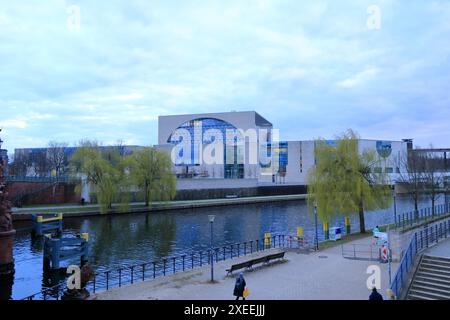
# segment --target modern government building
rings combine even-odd
[[[306,185],[308,172],[315,164],[315,141],[311,140],[301,141],[279,141],[279,133],[269,121],[254,111],[234,112],[159,116],[158,145],[155,147],[170,154],[174,165],[174,171],[178,178],[178,189],[195,189],[251,187],[275,185]],[[374,169],[388,173],[393,185],[401,169],[401,159],[412,147],[412,139],[407,139],[396,141],[372,140],[362,139],[358,141],[360,153],[367,149],[374,150],[381,161],[381,166]],[[335,140],[327,140],[326,143],[335,144]]]
[[[158,126],[158,144],[153,147],[169,154],[173,162],[173,170],[177,177],[178,199],[217,198],[228,196],[246,196],[302,193],[306,192],[308,171],[316,164],[315,153],[316,142],[312,140],[298,141],[279,141],[279,130],[274,128],[273,124],[255,111],[233,112],[160,116]],[[388,173],[392,184],[395,184],[401,169],[401,159],[413,148],[411,139],[396,141],[373,140],[361,139],[358,144],[361,154],[365,149],[374,150],[382,165],[373,169]],[[47,153],[46,148],[15,149],[15,160],[24,155],[38,159]],[[128,154],[142,147],[138,146],[121,146],[121,153]],[[36,176],[36,168],[32,165],[27,170],[26,175]],[[76,147],[65,148],[68,159],[75,151]],[[85,190],[82,195],[87,199],[89,190]],[[330,144],[336,144],[335,140],[326,140]]]

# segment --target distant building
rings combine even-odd
[[[21,172],[17,175],[26,176],[31,176],[50,177],[52,174],[52,168],[47,167],[49,163],[45,164],[48,154],[49,148],[21,148],[19,149],[15,149],[14,156],[14,161],[22,162],[19,171]],[[113,149],[118,150],[123,155],[128,155],[142,147],[138,146],[102,146],[98,148],[102,151],[107,151]],[[77,151],[78,147],[65,147],[64,151],[66,158],[66,168],[62,171],[68,172],[69,161],[73,154]]]
[[[248,187],[283,184],[300,185],[306,185],[308,172],[316,164],[315,153],[316,141],[277,141],[278,133],[270,122],[254,111],[247,112],[232,112],[163,116],[159,117],[159,135],[157,148],[171,155],[174,166],[174,170],[178,178],[178,189]],[[361,153],[367,149],[375,151],[382,165],[374,170],[386,172],[394,183],[401,169],[401,160],[412,146],[412,140],[392,141],[359,139],[359,149]],[[205,160],[217,139],[222,139],[223,150],[216,150],[216,160],[224,160],[212,163]],[[328,143],[335,144],[335,140],[329,140]],[[252,161],[251,157],[256,155],[256,161]],[[272,164],[267,165],[267,157]]]

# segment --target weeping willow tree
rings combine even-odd
[[[126,162],[127,170],[129,173],[129,177],[132,185],[137,187],[142,192],[144,196],[145,205],[149,207],[152,201],[165,201],[172,200],[176,194],[176,178],[172,171],[172,162],[168,154],[159,151],[153,148],[145,148],[135,152],[131,155],[127,157]]]
[[[373,150],[365,150],[360,154],[358,143],[359,136],[350,129],[338,137],[335,145],[330,144],[323,140],[317,140],[315,148],[316,166],[308,173],[308,205],[311,212],[316,205],[319,218],[323,221],[328,221],[337,216],[347,216],[358,213],[360,222],[360,233],[366,233],[364,211],[388,208],[391,204],[391,190],[389,186],[388,175],[382,170],[376,170],[382,167],[382,161]]]
[[[113,200],[124,204],[128,200],[122,197],[127,193],[122,192],[127,186],[124,171],[123,160],[119,152],[113,149],[108,149],[102,152],[97,142],[85,140],[81,142],[79,147],[72,157],[71,162],[72,170],[77,174],[84,174],[88,183],[89,182],[93,188],[93,192],[97,197],[101,212],[104,213],[112,209]]]

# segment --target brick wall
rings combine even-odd
[[[8,187],[9,197],[15,206],[20,205],[52,204],[65,203],[74,203],[80,201],[80,194],[75,192],[76,184],[66,183],[55,183],[33,182],[15,182],[8,182]]]

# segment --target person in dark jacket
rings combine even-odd
[[[238,300],[242,297],[244,301],[245,300],[244,295],[245,288],[246,286],[246,282],[243,276],[243,273],[241,273],[237,279],[235,285],[234,292],[234,296],[236,296],[236,300]]]
[[[374,287],[372,290],[372,292],[369,298],[370,301],[382,301],[384,300],[381,294],[379,293],[378,292],[376,288]]]

